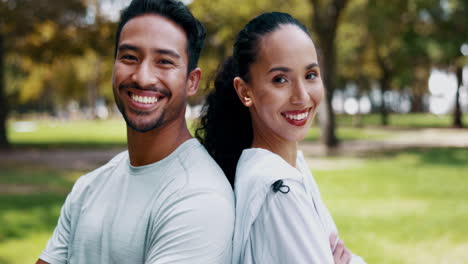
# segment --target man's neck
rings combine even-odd
[[[141,166],[151,164],[159,161],[170,155],[174,151],[183,143],[188,139],[192,138],[184,120],[180,121],[175,121],[164,126],[144,133],[138,132],[127,126],[127,137],[130,160],[131,165],[136,166]]]

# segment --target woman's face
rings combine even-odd
[[[308,35],[295,25],[283,25],[273,32],[263,37],[259,43],[257,58],[250,68],[251,81],[245,84],[248,102],[243,103],[250,107],[254,130],[257,137],[259,132],[262,138],[296,141],[302,140],[307,134],[322,98],[324,90],[314,44]]]

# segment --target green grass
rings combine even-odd
[[[440,128],[451,127],[453,118],[452,115],[440,115],[440,116],[427,113],[410,113],[406,114],[389,114],[389,126],[399,128]],[[381,126],[381,118],[379,114],[376,113],[374,114],[361,115],[361,121],[362,125],[367,126]],[[337,115],[336,117],[338,125],[345,126],[353,126],[355,123],[356,119],[357,118],[349,115]],[[464,124],[468,125],[468,116],[466,113],[463,117]]]
[[[8,136],[13,146],[18,147],[61,148],[66,148],[70,147],[77,148],[98,147],[102,148],[116,146],[124,146],[126,143],[126,130],[125,121],[120,120],[108,120],[88,121],[88,120],[64,122],[58,121],[30,121],[29,125],[33,126],[34,130],[30,132],[19,132],[15,130],[21,122],[13,121],[9,122]]]
[[[65,199],[66,195],[71,189],[73,184],[76,180],[84,172],[76,171],[54,170],[39,166],[21,166],[3,165],[0,170],[0,264],[21,263],[34,263],[42,249],[43,249],[57,222],[61,207]]]
[[[360,158],[348,157],[312,159],[309,163],[320,188],[324,200],[331,212],[340,231],[340,235],[351,250],[365,259],[367,263],[392,264],[414,264],[465,263],[468,258],[468,161],[468,149],[443,148],[439,149],[414,149],[398,152],[388,152]],[[82,171],[59,170],[27,165],[15,166],[0,167],[0,186],[11,185],[37,187],[29,192],[16,194],[0,193],[0,264],[33,263],[45,245],[54,228],[67,192]]]
[[[119,147],[125,146],[126,142],[126,127],[123,120],[119,119],[117,120],[111,120],[91,121],[87,120],[63,122],[63,121],[40,121],[27,120],[31,123],[25,125],[33,126],[34,131],[28,132],[22,132],[16,131],[23,123],[19,123],[15,120],[10,120],[8,128],[8,136],[13,146],[21,148],[29,147],[38,148],[96,148]],[[353,121],[354,117],[347,115],[337,115],[337,135],[340,140],[379,140],[393,137],[393,128],[402,129],[410,129],[430,127],[438,128],[451,126],[451,116],[437,116],[429,114],[416,114],[390,115],[390,128],[384,128],[380,127],[380,117],[378,114],[362,115],[362,127],[355,127]],[[317,140],[319,137],[319,130],[316,124],[314,125],[305,140]],[[464,123],[468,125],[468,115],[464,115]]]
[[[372,127],[357,128],[355,127],[349,127],[343,126],[345,127],[338,127],[336,133],[337,137],[341,140],[347,141],[348,140],[381,140],[390,138],[394,136],[394,133],[390,130],[380,128]],[[315,124],[310,130],[308,134],[304,140],[309,141],[314,141],[319,140],[320,136],[320,129]]]
[[[468,172],[468,149],[416,149],[401,152],[378,155],[371,158],[359,159],[334,158],[327,161],[328,166],[310,164],[321,190],[322,195],[336,222],[343,238],[350,249],[365,258],[368,263],[435,263],[467,263],[468,255]]]

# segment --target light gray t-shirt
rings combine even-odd
[[[62,208],[60,217],[53,235],[39,258],[52,264],[59,263],[133,263],[227,263],[231,262],[232,240],[234,224],[234,199],[232,190],[222,171],[199,142],[194,138],[185,142],[166,158],[150,165],[135,167],[130,165],[128,151],[120,153],[105,165],[79,179],[68,196]]]

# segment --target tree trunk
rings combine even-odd
[[[413,91],[413,95],[411,107],[411,112],[420,113],[424,112],[423,95],[418,93],[419,92]]]
[[[336,67],[335,63],[336,59],[336,48],[335,41],[339,18],[342,11],[347,4],[347,0],[330,0],[325,3],[323,1],[313,0],[309,0],[312,6],[313,12],[314,13],[312,26],[317,34],[316,38],[319,50],[321,50],[319,56],[324,84],[326,90],[324,99],[322,102],[325,113],[321,113],[322,116],[321,121],[321,141],[329,148],[338,145],[338,140],[335,133],[335,116],[331,104],[335,88],[336,72]]]
[[[0,149],[8,148],[9,144],[7,136],[7,124],[8,108],[6,96],[5,91],[5,80],[4,76],[5,68],[5,55],[4,40],[4,36],[0,31]]]
[[[460,102],[460,89],[463,85],[463,78],[462,80],[463,74],[463,68],[459,66],[458,65],[456,69],[457,87],[455,99],[455,107],[453,115],[453,127],[459,128],[463,128],[462,114]]]
[[[388,74],[384,72],[384,74],[383,75],[379,81],[381,92],[381,103],[380,107],[381,119],[381,125],[386,126],[389,124],[389,115],[387,106],[385,101],[385,97],[384,97],[386,92],[389,91],[390,81]]]
[[[324,55],[319,57],[325,58],[321,60],[322,70],[322,75],[325,88],[325,95],[322,101],[323,107],[325,111],[322,115],[321,122],[321,141],[328,147],[332,147],[338,145],[338,140],[335,133],[336,128],[335,119],[335,115],[332,106],[332,100],[335,88],[335,51],[333,43],[329,43],[321,42],[321,46],[325,48],[322,49]]]

